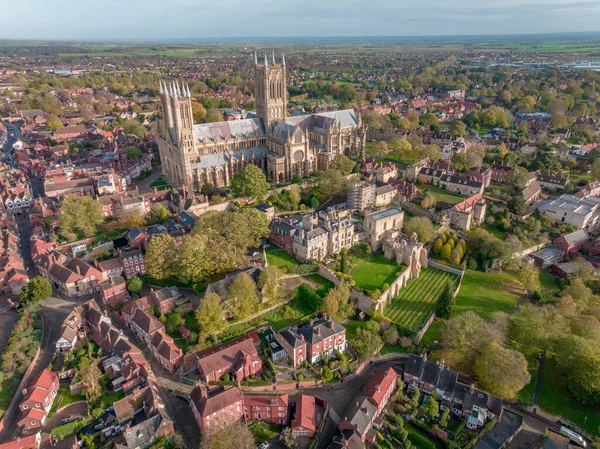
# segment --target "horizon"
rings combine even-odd
[[[441,36],[512,35],[580,32],[578,31],[599,32],[596,18],[600,16],[600,4],[595,0],[508,0],[500,4],[490,0],[465,0],[458,5],[452,5],[440,0],[432,0],[416,5],[410,1],[375,0],[366,6],[356,0],[330,0],[326,3],[315,0],[307,0],[300,5],[288,5],[272,0],[257,0],[250,4],[240,0],[225,0],[217,4],[187,0],[172,0],[167,3],[160,0],[130,1],[107,0],[101,7],[93,9],[75,0],[62,0],[58,6],[43,0],[32,0],[28,2],[14,2],[4,7],[5,17],[26,18],[27,27],[22,26],[24,20],[7,20],[0,32],[0,39],[25,40],[93,41],[104,40],[120,41],[198,39],[221,39],[233,36],[244,39],[285,37],[294,38],[310,36],[328,37]]]

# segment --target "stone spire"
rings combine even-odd
[[[173,81],[173,98],[176,99],[178,98],[178,88],[176,84],[176,81]]]
[[[274,65],[276,64],[274,51],[273,49],[272,56],[272,61]]]
[[[282,64],[285,68],[286,65],[285,60],[285,55],[283,52],[282,57]]]
[[[189,84],[187,82],[186,84],[186,93],[188,98],[191,98],[192,96],[189,88]]]
[[[254,55],[255,65],[258,65],[257,54],[256,50],[255,49]]]
[[[264,66],[266,67],[268,66],[267,57],[266,51],[265,50],[264,59]]]
[[[163,91],[162,81],[160,80],[159,80],[159,90],[160,94],[161,94],[165,93]]]

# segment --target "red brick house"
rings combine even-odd
[[[173,374],[183,359],[183,352],[175,343],[172,337],[171,337],[162,330],[155,333],[151,340],[151,344],[150,348],[153,354],[160,362],[163,367]]]
[[[247,395],[243,397],[243,410],[244,416],[247,421],[260,420],[272,424],[287,425],[289,420],[288,411],[288,403],[289,399],[287,394],[281,395]]]
[[[39,449],[41,442],[41,431],[34,434],[28,436],[22,437],[17,437],[16,439],[0,444],[0,449]]]
[[[102,301],[106,305],[114,308],[119,302],[122,302],[129,298],[129,294],[125,280],[121,277],[113,278],[112,277],[107,281],[100,285]]]
[[[332,358],[335,349],[343,353],[346,349],[346,339],[345,337],[346,329],[333,318],[322,317],[310,321],[308,325],[295,328],[290,328],[275,334],[276,341],[283,347],[287,354],[292,359],[294,367],[306,360],[312,363],[316,363],[321,360],[322,353]]]
[[[152,287],[148,300],[151,305],[155,305],[158,309],[161,315],[165,314],[173,310],[177,306],[189,301],[181,292],[177,287],[166,287],[155,291]]]
[[[208,435],[212,432],[235,422],[243,420],[243,395],[240,389],[236,387],[229,387],[219,386],[209,390],[204,386],[197,386],[191,392],[189,401],[197,423],[203,435]]]
[[[19,406],[22,415],[17,425],[25,431],[40,429],[44,423],[59,389],[59,381],[58,374],[46,369],[40,373],[24,391],[24,397]]]
[[[237,380],[241,380],[245,378],[253,375],[262,369],[262,362],[257,351],[257,344],[260,345],[260,339],[255,331],[250,334],[243,336],[200,352],[196,356],[198,372],[202,381],[207,382],[220,380],[223,375],[227,373],[232,374]]]
[[[370,431],[381,412],[387,403],[395,388],[397,376],[395,372],[392,368],[375,370],[362,390],[360,395],[356,397],[354,401],[347,409],[343,417],[339,422],[338,427],[341,431],[347,430],[354,431],[359,436],[362,441],[374,442],[375,438],[374,434]]]
[[[558,237],[552,242],[554,246],[556,246],[564,250],[567,255],[571,255],[580,251],[584,246],[589,239],[588,235],[584,229],[579,229],[579,230],[566,234],[564,234]]]
[[[59,128],[54,131],[54,139],[60,141],[66,139],[72,139],[82,137],[86,135],[87,131],[86,126],[68,126]]]
[[[296,407],[295,416],[290,426],[294,435],[312,438],[316,436],[320,422],[324,419],[327,408],[327,403],[319,397],[306,395],[300,395],[296,401]]]
[[[129,279],[136,276],[142,276],[146,274],[145,267],[146,269],[146,264],[144,256],[141,250],[135,249],[130,251],[124,252],[119,251],[118,256],[124,271],[126,278]]]

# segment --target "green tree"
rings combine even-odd
[[[532,292],[540,289],[539,270],[533,266],[527,266],[519,269],[518,273],[518,278],[528,292]]]
[[[146,272],[153,278],[159,280],[168,278],[174,276],[177,265],[177,250],[174,239],[169,234],[156,234],[150,240],[145,254],[146,266]]]
[[[174,310],[166,314],[166,318],[165,327],[168,333],[172,333],[176,332],[182,321],[181,317],[178,312]]]
[[[317,178],[317,182],[321,190],[329,194],[335,194],[341,192],[343,184],[341,172],[335,169],[329,169],[325,171],[318,172]]]
[[[350,289],[346,283],[343,283],[330,289],[324,299],[320,310],[327,315],[332,316],[341,321],[352,315],[354,311],[352,304],[350,302]]]
[[[23,287],[20,293],[20,299],[21,301],[29,304],[38,302],[46,299],[52,295],[52,286],[50,282],[46,279],[40,276],[36,276],[27,283]]]
[[[139,294],[141,291],[143,283],[141,279],[142,278],[140,278],[136,276],[127,281],[127,288],[130,293],[135,294]]]
[[[164,205],[160,204],[155,204],[152,208],[151,219],[153,222],[162,223],[169,219],[170,218],[170,214],[166,207]]]
[[[356,163],[346,156],[341,153],[336,156],[331,164],[331,168],[339,170],[343,175],[349,175],[352,173]]]
[[[284,298],[285,288],[282,277],[283,275],[282,271],[275,265],[269,265],[260,273],[258,281],[258,286],[261,290],[263,302],[274,304],[279,302]]]
[[[215,293],[208,293],[203,297],[202,297],[198,308],[195,312],[196,320],[198,324],[200,338],[203,340],[215,333],[223,327],[224,311],[221,297]]]
[[[239,273],[228,288],[227,302],[232,313],[239,321],[246,318],[259,310],[259,303],[256,291],[256,284],[248,274],[244,273]]]
[[[238,449],[255,449],[256,445],[254,438],[247,425],[239,421],[235,421],[229,425],[223,427],[209,434],[204,435],[201,441],[200,449],[229,449],[233,448]]]
[[[556,359],[559,369],[563,375],[569,390],[578,401],[584,404],[595,405],[600,403],[600,376],[597,375],[600,371],[600,347],[596,341],[587,340],[581,337],[575,336],[566,337],[561,339],[556,350],[557,354]]]
[[[446,243],[443,247],[440,253],[440,256],[445,259],[449,259],[450,256],[452,252],[452,246],[450,243]]]
[[[449,319],[454,313],[456,302],[454,295],[454,285],[452,281],[448,280],[445,285],[443,290],[440,295],[437,301],[436,308],[436,313],[439,318]]]
[[[128,160],[136,159],[140,159],[143,157],[143,153],[138,147],[132,146],[128,148],[127,149],[126,156]]]
[[[182,240],[178,262],[177,276],[183,282],[193,282],[197,283],[206,280],[210,276],[225,269],[233,267],[234,261],[233,254],[229,253],[225,260],[219,260],[217,256],[222,255],[223,248],[217,244],[209,235],[203,234],[194,234]]]
[[[432,250],[434,254],[440,254],[443,248],[444,244],[440,238],[438,238],[435,242],[433,246]]]
[[[382,337],[386,345],[391,346],[395,346],[398,342],[399,334],[396,326],[392,324],[383,332]]]
[[[449,130],[450,134],[455,137],[462,137],[466,135],[467,129],[466,125],[463,122],[459,121],[455,121],[451,123]]]
[[[251,198],[255,200],[262,200],[266,195],[270,187],[270,186],[265,175],[259,167],[253,164],[249,164],[240,172],[234,175],[231,182],[231,187],[234,193],[238,196]]]
[[[425,405],[425,414],[431,418],[434,418],[439,412],[439,403],[437,399],[437,395],[434,391],[433,394],[429,396]]]
[[[207,113],[206,109],[205,108],[201,103],[194,101],[192,101],[192,113],[194,121],[194,123],[202,123],[206,121]]]
[[[59,117],[53,114],[50,114],[47,118],[46,126],[49,131],[54,131],[59,128],[63,126],[63,124]]]
[[[508,335],[517,345],[518,349],[527,355],[536,356],[546,349],[550,349],[555,345],[557,341],[565,336],[570,334],[569,323],[563,316],[559,314],[554,306],[550,305],[545,305],[539,306],[528,303],[524,303],[519,308],[510,318],[508,329]]]
[[[101,384],[102,374],[98,366],[98,360],[90,359],[86,356],[85,356],[80,359],[78,370],[88,402],[93,402],[101,396],[102,392]]]
[[[381,159],[382,158],[386,157],[389,153],[389,151],[387,143],[382,141],[378,141],[373,143],[370,149],[370,153],[377,158]]]
[[[357,334],[355,339],[352,344],[352,347],[356,353],[359,360],[361,361],[366,360],[374,355],[382,345],[382,340],[380,336],[377,332],[373,332],[362,327],[357,329]]]
[[[59,227],[59,233],[64,237],[71,241],[77,240],[79,232],[86,237],[93,237],[98,231],[98,227],[103,223],[105,219],[101,211],[101,206],[99,202],[87,196],[71,195],[67,195],[61,202],[60,206]]]
[[[528,204],[521,195],[515,195],[512,199],[508,201],[507,205],[509,210],[516,215],[521,216],[525,214],[527,210]]]
[[[456,248],[451,252],[451,254],[448,260],[452,263],[456,265],[457,265],[460,263],[462,256],[460,253],[460,249]]]
[[[145,126],[136,121],[137,120],[127,119],[123,125],[123,131],[125,134],[134,135],[140,138],[144,137],[146,130]]]
[[[406,221],[404,226],[406,233],[406,235],[410,236],[414,233],[416,233],[420,241],[426,243],[433,241],[435,234],[435,228],[430,219],[426,217],[412,217]]]
[[[503,399],[507,399],[514,398],[521,389],[530,382],[531,378],[528,369],[528,364],[524,355],[516,350],[504,348],[496,343],[493,342],[483,348],[480,355],[475,362],[474,371],[482,387],[490,393]]]
[[[333,378],[333,373],[331,369],[327,366],[324,366],[321,373],[321,377],[324,381],[328,382],[332,380]]]

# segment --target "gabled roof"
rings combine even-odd
[[[242,392],[236,387],[229,387],[219,386],[208,391],[206,395],[204,396],[200,387],[195,387],[190,394],[190,399],[195,405],[201,417],[203,418],[219,411],[243,399]]]
[[[292,429],[302,427],[303,429],[315,431],[318,425],[316,413],[316,409],[315,396],[304,395],[300,395],[296,402],[296,414],[294,419],[291,423]]]

